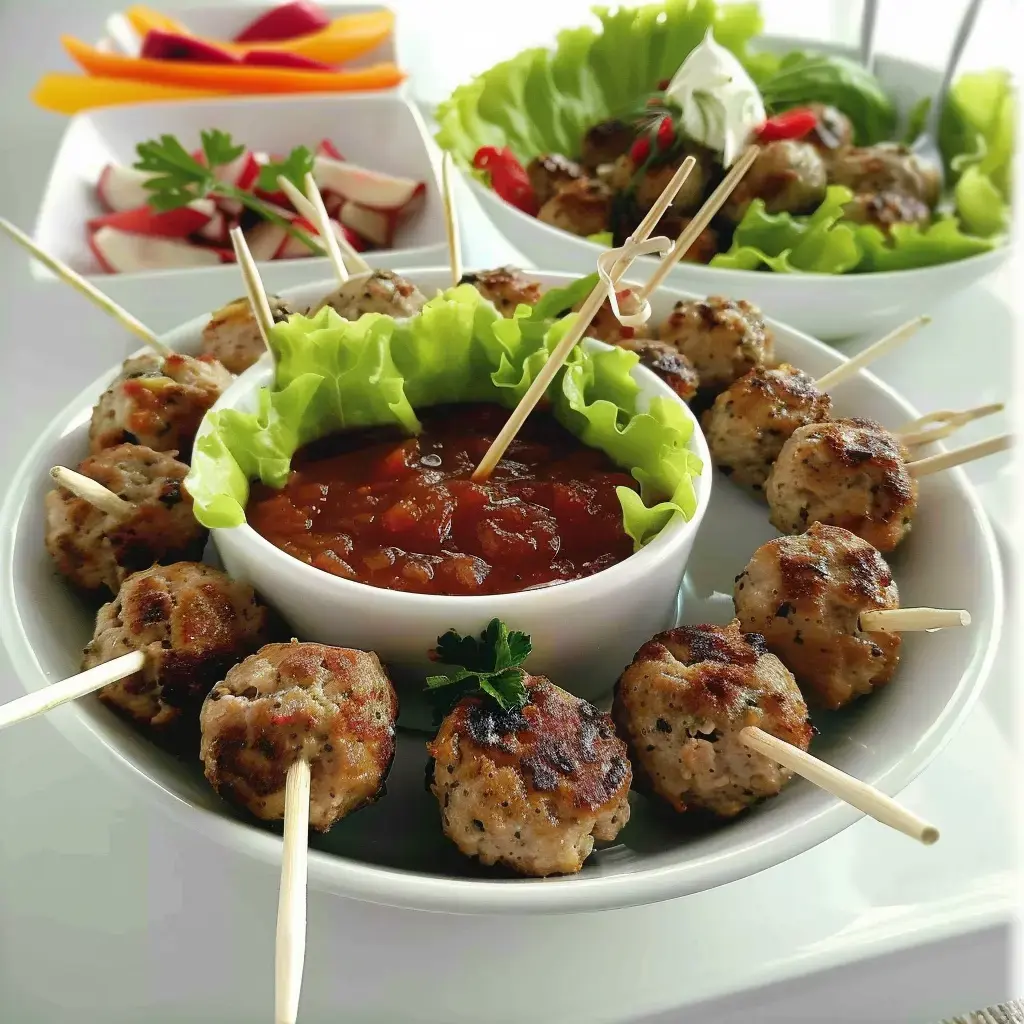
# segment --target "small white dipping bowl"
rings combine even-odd
[[[678,403],[694,425],[690,448],[702,461],[705,471],[694,480],[698,506],[689,522],[677,516],[653,540],[628,558],[588,578],[519,593],[472,596],[445,596],[394,591],[340,578],[307,564],[277,548],[248,525],[211,531],[219,555],[231,577],[247,581],[286,618],[295,634],[305,640],[375,650],[397,682],[421,684],[425,675],[438,667],[426,657],[440,635],[452,627],[465,634],[478,634],[495,616],[531,636],[534,648],[527,665],[580,696],[594,701],[609,693],[618,675],[645,641],[676,621],[678,593],[688,558],[710,497],[712,476],[710,455],[698,423],[688,407],[651,371],[637,364],[632,375],[640,386],[640,409],[658,394]],[[268,356],[237,379],[213,408],[255,411],[259,389],[274,384],[274,369]],[[414,279],[428,297],[450,283],[448,271],[419,271]],[[174,348],[186,351],[208,318],[204,317],[182,328],[167,340]],[[301,306],[321,299],[333,286],[327,281],[285,294]],[[672,301],[667,297],[654,305],[655,318],[665,318]],[[591,348],[608,348],[600,342],[586,340]]]

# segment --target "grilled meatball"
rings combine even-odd
[[[851,147],[834,156],[830,169],[830,181],[849,187],[855,192],[877,193],[895,191],[920,200],[931,208],[937,203],[941,185],[938,169],[911,152],[906,146],[895,143],[883,143],[868,147]]]
[[[620,347],[625,348],[638,354],[641,364],[651,370],[660,378],[685,402],[689,403],[696,396],[699,385],[699,377],[691,361],[667,343],[657,339],[638,337],[624,338],[615,343]]]
[[[637,178],[635,168],[631,173],[636,189],[636,199],[640,209],[645,211],[651,208],[660,197],[687,155],[686,151],[681,151],[675,158],[667,162],[653,162]],[[710,180],[709,166],[705,158],[698,154],[693,154],[698,157],[696,164],[686,179],[671,205],[670,210],[679,213],[695,210],[701,205]]]
[[[691,362],[699,374],[701,387],[713,392],[718,392],[752,369],[772,362],[774,358],[774,339],[759,310],[744,300],[735,300],[713,296],[703,300],[696,299],[676,302],[672,313],[659,329],[659,337],[673,346]]]
[[[509,265],[491,270],[464,274],[459,283],[470,283],[488,300],[492,302],[503,317],[511,317],[519,303],[535,306],[542,296],[542,286],[539,282],[528,277],[520,270]]]
[[[718,252],[720,247],[718,234],[712,227],[706,227],[697,236],[680,258],[680,261],[707,264]],[[686,216],[681,216],[670,210],[661,219],[653,231],[653,235],[664,235],[674,239],[678,238],[694,218]]]
[[[813,521],[844,527],[884,552],[892,551],[909,531],[917,503],[918,484],[907,470],[908,451],[893,434],[873,421],[858,419],[842,419],[799,427],[785,443],[768,478],[766,489],[771,523],[784,534],[802,533]]]
[[[931,212],[926,203],[916,197],[896,191],[887,191],[876,193],[858,193],[843,208],[844,217],[848,220],[864,224],[871,224],[877,227],[886,235],[890,235],[893,225],[903,223],[926,225],[931,221]]]
[[[290,643],[269,644],[232,668],[207,696],[199,716],[202,729],[201,755],[207,779],[222,796],[248,809],[258,819],[275,820],[284,818],[286,775],[292,764],[302,756],[311,764],[310,826],[325,832],[344,816],[375,800],[381,794],[395,751],[395,724],[399,706],[395,691],[376,654],[294,640]]]
[[[802,140],[814,145],[828,164],[834,154],[852,145],[853,141],[853,126],[849,118],[834,106],[818,102],[813,102],[806,105],[818,117],[817,126]]]
[[[268,612],[248,585],[231,580],[226,574],[201,563],[181,562],[170,565],[151,567],[126,578],[113,601],[100,608],[92,641],[85,649],[82,668],[87,669],[138,649],[146,654],[145,666],[138,672],[98,690],[99,698],[140,724],[160,731],[198,713],[203,698],[234,664],[267,642]]]
[[[523,708],[503,712],[490,702],[474,697],[464,698],[445,719],[428,750],[433,760],[431,789],[441,805],[443,831],[465,855],[478,857],[483,864],[503,863],[523,875],[542,876],[579,871],[596,842],[612,842],[629,819],[628,792],[632,775],[624,744],[617,738],[608,716],[541,677],[527,677],[529,701]]]
[[[612,163],[629,150],[636,136],[636,129],[626,122],[618,119],[610,119],[592,126],[583,137],[581,148],[581,161],[589,170],[596,171],[599,167]]]
[[[120,374],[100,398],[93,411],[90,427],[90,452],[96,454],[104,449],[126,443],[138,443],[160,452],[177,451],[186,462],[191,456],[192,444],[202,418],[233,380],[232,376],[217,360],[207,356],[195,358],[175,353],[165,357],[148,352],[125,360]]]
[[[315,311],[329,305],[344,319],[357,320],[365,313],[379,313],[398,318],[408,318],[417,312],[426,302],[426,298],[417,287],[403,277],[389,270],[374,270],[368,275],[354,277],[326,296]]]
[[[825,708],[836,709],[888,682],[897,667],[901,642],[899,633],[862,632],[857,623],[863,611],[899,607],[898,592],[888,565],[876,549],[845,529],[816,523],[804,535],[778,538],[760,546],[736,581],[734,595],[736,614],[743,628],[763,634],[770,650],[784,661],[812,700]]]
[[[766,648],[763,636],[742,632],[736,620],[726,626],[708,625],[684,626],[657,635],[639,650],[616,684],[612,712],[618,731],[627,741],[638,782],[678,810],[701,809],[723,818],[735,816],[759,800],[777,794],[789,780],[792,773],[744,745],[739,735],[744,727],[755,726],[806,751],[812,735],[805,702],[790,671]]]
[[[611,213],[612,193],[605,184],[595,179],[581,178],[566,185],[539,208],[538,219],[555,227],[583,237],[599,233],[608,229]]]
[[[756,367],[721,392],[703,418],[703,427],[711,454],[720,471],[741,485],[762,491],[773,465],[786,441],[799,426],[829,420],[832,407],[830,397],[819,390],[810,376],[793,366],[783,363],[774,368]]]
[[[202,350],[204,354],[216,359],[231,373],[241,374],[260,359],[266,350],[248,298],[240,298],[233,301],[213,313],[202,334]],[[284,321],[296,311],[287,301],[275,296],[269,296],[269,303],[275,324]]]
[[[638,332],[646,331],[646,327],[639,328],[623,325],[613,312],[610,302],[606,299],[602,304],[586,329],[585,336],[597,339],[611,345],[618,345],[621,341],[634,338]],[[617,303],[621,314],[632,314],[640,310],[640,305],[635,292],[630,288],[623,288],[616,292]],[[579,312],[590,297],[585,295],[573,308],[573,312]]]
[[[826,167],[821,155],[814,145],[804,141],[780,140],[768,143],[761,147],[756,159],[724,204],[722,210],[724,216],[735,223],[739,223],[753,199],[762,199],[768,213],[788,212],[795,214],[807,213],[818,207],[824,199],[827,182]]]
[[[543,205],[562,187],[585,176],[585,171],[579,164],[559,154],[542,154],[531,160],[526,169],[529,179],[534,191],[538,205]]]
[[[158,562],[171,562],[201,558],[207,532],[193,516],[191,497],[182,485],[189,468],[174,458],[174,453],[158,453],[144,446],[123,444],[89,457],[78,466],[78,472],[96,481],[136,507],[125,516],[114,516],[61,488],[50,491],[45,498],[46,526],[45,544],[60,572],[78,586],[90,590],[106,587],[115,595],[125,576]]]

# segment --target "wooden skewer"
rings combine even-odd
[[[102,687],[139,671],[144,666],[145,656],[142,651],[134,651],[127,654],[25,695],[0,706],[0,729],[49,711],[67,702],[96,691]]]
[[[322,196],[311,174],[307,174],[305,181],[306,195],[283,175],[278,176],[277,181],[279,187],[288,197],[298,212],[310,222],[321,239],[326,253],[340,285],[345,284],[349,276],[330,218],[323,204]]]
[[[263,341],[269,350],[269,337],[274,324],[273,316],[267,295],[254,259],[249,249],[243,231],[237,226],[229,231],[238,264],[241,270],[248,299]]]
[[[724,203],[755,160],[759,151],[758,146],[749,146],[730,169],[714,192],[683,230],[639,293],[639,299],[642,303],[660,286],[678,260],[682,258]]]
[[[445,151],[442,162],[442,179],[445,222],[449,254],[449,261],[453,288],[458,285],[462,277],[461,252],[458,223],[452,195],[451,176],[452,158],[450,152]]]
[[[749,748],[772,760],[882,823],[889,826],[926,845],[934,844],[939,839],[939,831],[873,787],[820,760],[812,755],[754,726],[747,726],[740,731],[740,740]]]
[[[4,218],[0,217],[0,228],[57,276],[165,358],[172,354],[172,350],[161,341],[156,334],[130,313],[107,296],[92,284],[60,260],[41,249],[30,237]]]
[[[930,456],[906,465],[912,477],[919,478],[939,472],[1009,449],[1012,445],[1012,435],[1004,434],[949,451]]]
[[[946,410],[934,412],[909,423],[895,433],[905,446],[911,447],[931,443],[947,437],[963,426],[975,420],[999,413],[1005,409],[1004,403],[995,403],[961,411]]]
[[[555,375],[586,330],[612,289],[616,287],[634,257],[632,253],[627,256],[617,258],[611,266],[607,280],[603,276],[584,302],[571,328],[549,357],[474,471],[471,480],[481,482],[489,477],[526,419],[543,396]],[[682,186],[695,164],[695,160],[689,156],[680,166],[659,198],[620,251],[627,251],[646,242],[651,232]],[[614,255],[614,249],[602,256]]]
[[[912,632],[954,627],[965,627],[971,624],[971,615],[965,610],[929,608],[900,608],[872,610],[861,613],[858,624],[861,631],[896,632]]]
[[[118,518],[126,518],[136,510],[135,505],[121,497],[94,479],[64,467],[57,466],[50,469],[50,475],[58,485],[76,495],[103,512]]]
[[[301,757],[289,768],[286,779],[283,851],[276,939],[275,976],[275,1024],[295,1024],[298,1012],[305,953],[309,814],[311,776],[309,762]]]
[[[931,322],[931,317],[923,315],[911,320],[895,329],[884,337],[838,367],[824,375],[816,381],[816,387],[822,391],[827,391],[854,374],[874,360],[891,351],[908,340],[922,327]]]

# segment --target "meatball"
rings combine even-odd
[[[712,227],[705,227],[697,236],[680,258],[681,261],[703,264],[708,264],[719,251],[720,245],[717,232]],[[676,215],[671,209],[659,222],[653,231],[653,235],[665,235],[676,240],[694,218]]]
[[[904,145],[893,143],[883,143],[869,147],[851,147],[836,155],[831,164],[829,178],[834,183],[844,185],[856,192],[877,193],[895,191],[924,202],[931,209],[938,201],[941,184],[938,168],[920,158]]]
[[[586,176],[583,168],[575,162],[559,154],[543,154],[536,157],[528,164],[526,171],[535,194],[538,205],[543,205],[562,187]]]
[[[638,337],[624,338],[615,343],[620,347],[633,351],[639,356],[641,364],[651,370],[660,378],[685,402],[689,403],[696,395],[699,385],[699,378],[697,372],[690,361],[673,347],[665,342],[656,339]]]
[[[354,277],[325,297],[315,311],[329,305],[344,319],[357,320],[365,313],[378,313],[397,318],[407,318],[419,311],[427,300],[417,287],[403,277],[389,270],[374,270],[367,276]]]
[[[741,485],[761,491],[785,442],[799,426],[829,420],[832,409],[831,398],[818,389],[810,376],[793,366],[784,363],[773,368],[757,367],[737,380],[717,396],[714,403],[703,417],[703,427],[711,454],[720,471]]]
[[[585,133],[581,146],[581,161],[589,170],[596,171],[599,167],[612,163],[629,150],[637,136],[635,127],[620,119],[609,119],[593,126]]]
[[[931,221],[931,212],[926,203],[916,197],[895,191],[887,191],[878,193],[858,193],[843,208],[844,217],[848,220],[864,224],[871,224],[877,227],[886,235],[890,235],[893,225],[903,223],[926,225]]]
[[[607,298],[601,305],[585,331],[585,337],[591,337],[611,345],[618,345],[622,341],[634,338],[638,332],[647,329],[623,325],[613,312],[610,302]],[[640,305],[636,294],[632,288],[624,288],[616,292],[616,298],[621,314],[632,314],[639,311]],[[579,300],[573,308],[573,312],[579,312],[589,299],[589,295]]]
[[[806,751],[813,735],[805,703],[790,671],[766,648],[763,636],[742,632],[736,620],[725,626],[709,625],[683,626],[657,635],[639,650],[616,684],[612,712],[617,728],[627,742],[638,782],[679,811],[699,809],[721,817],[732,818],[759,800],[777,794],[790,779],[791,772],[746,746],[740,737],[741,729],[752,725]]]
[[[45,498],[46,528],[45,544],[60,572],[78,586],[91,591],[105,586],[115,595],[125,576],[159,562],[172,562],[200,558],[206,541],[206,531],[193,516],[192,499],[182,485],[189,468],[174,458],[174,453],[159,453],[140,445],[123,444],[87,458],[78,467],[78,472],[94,480],[135,507],[124,516],[115,516],[60,488],[50,491]]]
[[[234,300],[213,313],[202,334],[202,350],[205,355],[216,359],[231,373],[240,374],[256,363],[266,350],[248,298]],[[271,312],[275,323],[283,322],[296,311],[287,301],[275,296],[268,296]]]
[[[752,369],[772,362],[774,358],[774,339],[759,310],[744,300],[735,300],[713,296],[703,300],[696,299],[676,302],[672,313],[659,329],[659,338],[672,345],[692,363],[700,377],[701,387],[713,392],[718,392]]]
[[[153,351],[126,360],[119,375],[101,397],[93,411],[89,433],[91,454],[125,443],[138,443],[159,452],[177,451],[186,462],[191,456],[192,445],[201,420],[234,378],[217,360],[207,356],[194,358],[176,353],[163,357]]]
[[[835,153],[852,145],[853,141],[853,126],[849,118],[834,106],[818,102],[812,102],[806,106],[817,116],[817,126],[802,140],[814,145],[828,163]]]
[[[138,672],[98,690],[99,698],[139,724],[160,731],[196,715],[202,701],[214,684],[223,679],[229,668],[267,642],[268,610],[257,599],[251,587],[231,580],[225,573],[200,563],[181,562],[165,566],[154,566],[126,578],[113,601],[99,609],[93,638],[85,649],[82,668],[88,669],[138,649],[146,654],[145,666]]]
[[[582,178],[566,185],[541,206],[537,216],[541,221],[574,234],[584,237],[606,231],[610,222],[612,193],[606,185],[596,179]]]
[[[770,650],[788,665],[812,701],[828,709],[836,709],[890,681],[898,664],[901,641],[899,633],[860,631],[858,623],[861,612],[899,607],[898,592],[888,565],[875,548],[843,528],[814,523],[804,535],[775,539],[759,547],[736,581],[734,591],[735,612],[743,628],[763,634]]]
[[[527,677],[528,704],[505,711],[479,697],[465,697],[445,719],[428,750],[434,764],[427,777],[441,806],[443,831],[465,855],[478,857],[483,864],[503,863],[523,875],[542,876],[579,871],[596,842],[612,842],[629,819],[628,793],[632,775],[624,744],[616,737],[610,718],[592,705],[560,689],[544,677]]]
[[[462,275],[460,283],[472,284],[487,300],[492,302],[503,317],[511,317],[519,304],[535,306],[542,296],[542,286],[539,282],[528,277],[517,268],[506,266],[500,268]]]
[[[765,485],[772,524],[784,534],[802,533],[813,521],[844,527],[884,552],[892,551],[910,530],[917,503],[918,485],[907,469],[908,451],[891,432],[871,421],[860,419],[841,419],[799,427],[784,445]]]
[[[200,714],[202,737],[200,754],[208,780],[219,793],[265,821],[284,818],[286,777],[290,767],[301,756],[310,764],[310,826],[326,832],[341,818],[375,800],[381,793],[395,753],[395,724],[398,711],[397,695],[376,654],[294,640],[290,643],[269,644],[234,667],[207,695]]]
[[[667,162],[654,161],[635,179],[636,199],[640,208],[645,211],[651,208],[659,198],[688,154],[681,151],[677,157]],[[708,186],[710,177],[708,167],[703,159],[698,158],[697,162],[686,179],[671,205],[670,210],[679,213],[695,210],[700,206]]]
[[[728,198],[722,208],[723,215],[735,223],[739,223],[753,199],[761,199],[768,213],[788,212],[795,214],[807,213],[818,207],[824,199],[827,182],[826,167],[821,155],[814,145],[804,141],[780,140],[762,145],[754,162]]]

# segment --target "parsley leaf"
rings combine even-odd
[[[281,162],[267,164],[261,169],[257,186],[261,191],[274,192],[279,191],[278,176],[284,176],[305,194],[305,176],[313,171],[314,157],[312,152],[303,145],[292,150],[290,154]]]
[[[230,134],[218,129],[202,130],[200,137],[202,148],[209,168],[228,165],[244,154],[245,150],[245,145],[234,143]]]

